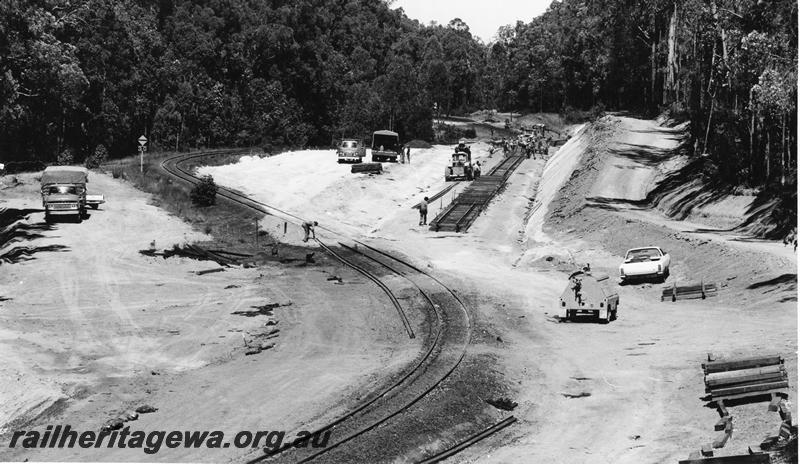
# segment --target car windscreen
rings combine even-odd
[[[57,185],[58,186],[50,186],[45,189],[47,194],[63,194],[78,195],[77,186]]]
[[[342,148],[358,148],[358,142],[354,141],[343,141],[340,146]]]
[[[395,150],[398,145],[398,138],[394,136],[382,135],[374,135],[372,149],[379,149],[382,145],[384,148],[384,150]]]
[[[628,252],[626,259],[628,260],[635,261],[649,260],[651,258],[657,258],[661,256],[660,252],[654,248],[648,248],[646,249],[632,250]]]

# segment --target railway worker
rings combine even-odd
[[[309,233],[313,239],[316,239],[314,227],[318,225],[318,221],[306,221],[302,223],[302,227],[304,231],[305,235],[303,241],[306,242],[309,240]]]
[[[783,242],[785,246],[791,243],[793,246],[795,252],[797,248],[797,227],[794,227],[786,237],[784,237]]]
[[[476,164],[474,170],[474,179],[478,179],[480,177],[481,173],[481,166],[480,161],[476,161]]]
[[[419,203],[419,212],[420,218],[419,225],[427,225],[427,221],[428,203],[429,200],[427,196]]]
[[[581,294],[582,284],[581,279],[575,277],[572,285],[571,288],[573,290],[575,299],[578,303],[578,305],[582,304],[582,292]]]
[[[411,162],[411,148],[412,147],[408,146],[406,148],[406,160],[409,165]]]

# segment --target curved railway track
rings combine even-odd
[[[340,236],[337,247],[317,238],[318,244],[330,255],[374,282],[385,292],[397,310],[410,338],[416,337],[406,313],[410,310],[421,311],[429,324],[422,338],[422,349],[415,361],[395,378],[387,382],[377,391],[370,392],[365,399],[338,418],[318,428],[311,434],[331,432],[331,441],[324,449],[298,447],[303,441],[288,443],[278,449],[251,459],[247,463],[270,461],[304,462],[330,460],[337,462],[363,449],[369,449],[380,426],[399,419],[415,405],[430,395],[458,368],[465,356],[470,339],[471,322],[466,306],[456,293],[433,276],[405,260],[366,244]],[[200,181],[184,164],[200,158],[238,153],[244,151],[229,150],[178,155],[165,159],[161,164],[162,170],[187,183],[194,184]],[[301,217],[247,197],[239,192],[220,186],[217,195],[239,205],[298,224],[305,220]],[[449,449],[428,457],[426,462],[437,462],[494,433],[483,430],[481,438],[468,437]],[[394,293],[413,287],[424,304],[419,308],[404,307]],[[384,279],[378,276],[381,272],[401,277],[393,279]],[[317,228],[339,235],[329,229]]]

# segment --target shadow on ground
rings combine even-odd
[[[20,209],[6,208],[0,210],[0,264],[7,263],[11,264],[34,259],[33,255],[42,252],[56,252],[65,251],[69,248],[63,245],[17,246],[10,247],[11,243],[30,241],[44,236],[41,232],[53,230],[51,225],[43,222],[37,223],[20,222],[32,213],[42,212],[38,209]]]

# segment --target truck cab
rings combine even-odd
[[[46,221],[50,222],[54,216],[72,216],[80,223],[86,212],[87,200],[86,185],[88,181],[88,173],[87,168],[71,166],[48,166],[41,176],[41,192]]]
[[[387,161],[392,162],[397,162],[402,147],[399,140],[399,135],[392,131],[382,130],[373,132],[372,145],[371,149],[372,153],[372,161],[375,162]]]

